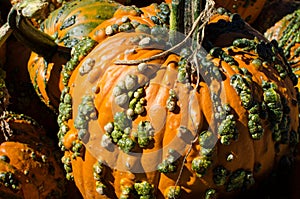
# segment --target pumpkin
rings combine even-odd
[[[58,45],[70,47],[74,46],[82,37],[86,36],[90,33],[93,39],[99,42],[107,36],[111,35],[109,28],[113,31],[117,24],[119,27],[120,31],[125,31],[129,28],[139,27],[148,28],[138,24],[144,24],[152,27],[154,24],[151,19],[156,20],[158,24],[162,21],[159,17],[155,17],[157,13],[162,13],[158,16],[163,17],[167,15],[160,12],[160,7],[155,4],[140,9],[134,6],[121,6],[118,10],[119,4],[102,1],[89,0],[91,1],[77,2],[72,2],[63,6],[51,14],[47,20],[41,25],[43,31],[48,34],[54,36]],[[57,110],[61,91],[63,84],[60,74],[62,67],[61,67],[68,59],[61,56],[54,56],[54,59],[49,62],[46,61],[36,53],[33,52],[28,62],[28,69],[31,79],[36,91],[46,104],[54,110]],[[111,20],[105,22],[102,26],[95,27],[105,19],[112,18]],[[94,42],[88,42],[86,45],[93,45]],[[105,32],[101,32],[104,28]]]
[[[270,40],[275,40],[278,42],[278,46],[283,49],[283,52],[289,63],[293,69],[295,73],[299,75],[300,73],[299,71],[300,67],[300,39],[299,41],[300,33],[299,21],[300,19],[300,9],[296,10],[292,13],[287,15],[280,20],[271,27],[264,33],[265,37],[269,39]],[[300,88],[300,86],[298,83],[298,88]]]
[[[261,12],[267,0],[224,0],[216,0],[215,3],[216,3],[216,7],[223,7],[227,9],[231,12],[234,13],[238,13],[246,22],[251,23],[255,21],[255,20]]]
[[[73,178],[84,198],[129,198],[133,197],[148,198],[200,198],[229,197],[257,186],[281,165],[292,159],[298,140],[298,114],[297,91],[294,87],[295,77],[276,45],[260,39],[264,37],[254,30],[251,38],[245,38],[246,29],[234,34],[237,29],[244,28],[245,22],[235,14],[223,13],[212,18],[208,31],[226,29],[226,31],[208,32],[204,35],[214,35],[216,43],[206,38],[206,51],[198,51],[196,57],[198,70],[189,64],[188,58],[190,54],[188,48],[179,53],[172,53],[139,63],[133,61],[150,58],[168,48],[168,35],[163,31],[147,33],[141,32],[119,33],[103,40],[86,55],[79,50],[72,55],[71,64],[76,57],[85,55],[71,75],[62,93],[58,119],[60,130],[58,134],[61,148],[65,153],[62,159],[69,180]],[[129,63],[115,63],[119,60],[125,60]],[[227,37],[233,41],[228,45]]]
[[[16,114],[9,112],[3,112],[1,117],[0,160],[0,195],[4,198],[26,198],[30,199],[47,198],[64,198],[66,182],[64,176],[64,172],[58,158],[59,154],[50,139],[46,137],[45,130],[32,119],[22,114]]]

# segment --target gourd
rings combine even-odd
[[[60,145],[65,152],[63,160],[67,173],[67,177],[74,180],[84,198],[128,198],[132,197],[149,198],[185,198],[192,197],[211,198],[215,197],[226,198],[257,186],[281,165],[292,159],[298,140],[298,114],[297,91],[294,87],[297,80],[277,47],[265,39],[253,30],[252,39],[245,29],[234,35],[235,30],[243,29],[244,22],[235,14],[223,13],[222,18],[212,17],[210,30],[224,29],[227,23],[227,32],[232,28],[232,33],[216,32],[206,32],[206,35],[214,35],[220,43],[206,40],[208,54],[202,51],[197,54],[198,70],[187,63],[188,49],[179,54],[173,53],[153,59],[151,57],[163,52],[167,46],[163,46],[166,35],[135,32],[129,33],[119,33],[104,40],[96,46],[86,55],[73,72],[62,94],[58,120],[60,127],[59,133]],[[135,61],[148,58],[150,60],[140,63]],[[234,41],[228,46],[227,36]]]
[[[23,198],[27,199],[50,198],[60,198],[65,197],[66,182],[64,176],[64,172],[59,159],[59,153],[54,146],[54,143],[48,138],[46,136],[45,130],[32,119],[22,114],[16,114],[9,112],[3,112],[1,116],[0,157],[0,196],[6,198]]]

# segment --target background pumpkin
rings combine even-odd
[[[33,120],[23,115],[14,114],[5,111],[1,117],[1,127],[0,164],[0,172],[1,176],[0,189],[1,196],[9,198],[59,198],[64,197],[66,182],[64,179],[64,173],[59,160],[59,153],[55,148],[52,141],[46,137],[45,131]]]
[[[279,164],[292,159],[295,147],[298,142],[298,115],[297,92],[294,88],[295,79],[288,65],[272,44],[256,39],[240,39],[233,42],[233,46],[226,46],[222,49],[217,47],[212,41],[207,41],[210,53],[206,61],[200,51],[200,70],[203,70],[198,90],[196,74],[191,72],[185,64],[184,56],[172,55],[141,64],[119,65],[114,64],[115,59],[136,60],[150,57],[162,51],[151,46],[147,49],[147,41],[156,41],[145,33],[119,33],[99,43],[81,62],[73,73],[61,98],[59,121],[60,129],[59,135],[61,147],[65,152],[63,159],[69,178],[73,178],[84,198],[128,198],[132,196],[156,198],[195,197],[231,196],[235,192],[252,187],[255,180],[257,186],[275,170]],[[224,34],[207,32],[207,35],[221,36],[218,41],[225,41]],[[135,158],[129,152],[135,152],[141,154],[141,159]],[[233,22],[237,15],[226,14]],[[222,99],[212,97],[218,94]],[[261,36],[256,32],[252,37]],[[225,24],[217,21],[210,23]],[[268,58],[274,56],[274,61]],[[160,149],[161,153],[155,154]]]
[[[266,30],[267,31],[263,34],[270,40],[274,40],[278,42],[278,46],[283,49],[284,54],[292,68],[295,73],[299,76],[300,72],[300,39],[299,41],[300,33],[299,21],[300,19],[300,9],[299,9],[297,10],[296,10],[292,13],[287,15],[274,24],[273,26]],[[300,88],[299,82],[298,80],[298,86],[296,87]]]
[[[282,18],[288,14],[290,14],[296,10],[300,8],[300,1],[290,0],[268,0],[265,4],[260,14],[257,18],[251,25],[256,29],[262,33],[263,33],[269,28],[272,26]]]

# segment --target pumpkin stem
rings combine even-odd
[[[40,31],[33,26],[30,21],[20,14],[20,12],[13,7],[10,12],[8,16],[8,24],[9,26],[13,31],[14,36],[21,42],[26,46],[30,48],[33,51],[42,56],[48,61],[50,61],[55,54],[57,53],[61,54],[66,57],[71,57],[71,49],[69,48],[58,46],[50,36]]]
[[[0,47],[3,45],[12,33],[13,31],[10,27],[8,23],[5,23],[2,27],[1,25],[0,32]]]
[[[188,34],[182,41],[171,48],[160,53],[152,56],[148,58],[136,60],[117,60],[113,63],[115,64],[126,65],[134,65],[147,62],[164,57],[173,52],[177,49],[183,46],[188,41],[192,38],[192,36],[195,32],[196,31],[202,31],[208,22],[211,16],[213,15],[214,11],[214,6],[215,4],[213,0],[207,0],[206,3],[204,10],[203,10],[194,22],[191,29]],[[202,38],[198,41],[198,44],[202,42]]]

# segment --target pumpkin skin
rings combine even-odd
[[[60,198],[64,197],[66,184],[63,170],[58,158],[59,154],[55,148],[52,141],[47,137],[43,128],[30,118],[21,114],[14,114],[6,111],[1,117],[2,123],[2,127],[6,128],[6,132],[1,131],[0,157],[0,172],[1,176],[0,189],[1,196],[5,196],[7,198],[49,198]]]
[[[70,77],[68,85],[62,95],[58,120],[60,127],[59,137],[61,146],[65,153],[63,158],[68,178],[73,178],[84,198],[129,198],[133,197],[166,198],[190,198],[231,197],[242,189],[253,186],[253,179],[259,187],[259,182],[268,177],[283,157],[292,158],[295,146],[298,142],[297,136],[298,126],[298,115],[297,92],[294,88],[293,75],[281,55],[275,49],[273,56],[277,57],[273,63],[263,52],[269,52],[271,45],[259,40],[235,40],[232,46],[212,49],[207,57],[208,61],[201,60],[204,66],[200,69],[203,76],[199,83],[199,88],[195,89],[197,81],[193,74],[188,85],[185,81],[185,71],[182,67],[181,57],[175,54],[151,61],[144,66],[136,64],[117,65],[113,62],[119,59],[136,60],[150,57],[162,51],[153,47],[148,49],[137,45],[142,38],[152,37],[144,33],[119,33],[98,44],[80,63]],[[220,101],[210,98],[217,93],[221,96]],[[180,154],[177,160],[172,160],[174,151]],[[137,158],[129,152],[139,153],[141,158]],[[142,93],[133,94],[133,98],[127,98],[139,89]],[[273,67],[277,64],[281,65],[283,70]],[[244,85],[239,85],[238,81],[244,81]],[[127,117],[133,118],[128,123]],[[141,100],[136,103],[130,101]],[[239,89],[246,86],[243,91]],[[237,129],[232,131],[227,129]]]
[[[214,6],[219,7],[223,7],[229,10],[230,12],[234,13],[238,13],[246,22],[251,23],[255,21],[255,20],[261,12],[267,0],[259,0],[261,1],[253,0],[227,0],[225,1],[221,0],[217,0],[215,1],[216,5]]]

